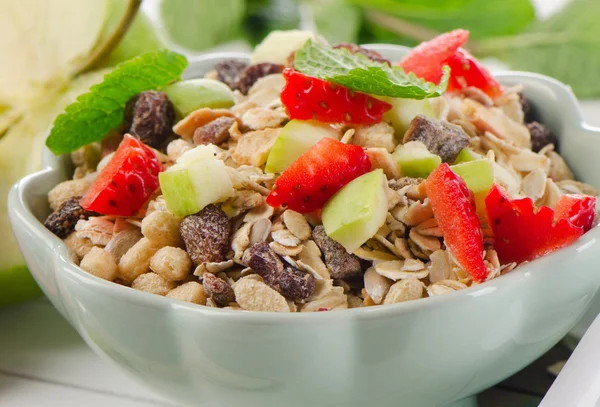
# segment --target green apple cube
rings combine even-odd
[[[268,156],[265,168],[265,172],[270,173],[278,173],[282,172],[286,169],[299,157],[324,137],[339,139],[339,133],[329,125],[315,121],[290,120],[281,130]]]
[[[184,216],[196,213],[202,209],[196,199],[195,190],[190,178],[188,169],[183,167],[179,169],[170,169],[159,174],[159,179],[161,190],[166,202],[168,210],[178,216]]]
[[[290,54],[301,47],[310,39],[315,39],[314,33],[310,31],[294,30],[281,31],[277,30],[268,34],[261,43],[256,46],[250,58],[252,64],[267,62],[286,65]]]
[[[469,189],[473,192],[476,206],[477,213],[481,217],[485,217],[485,198],[494,183],[494,172],[491,163],[486,159],[478,159],[480,160],[471,161],[451,166],[451,169],[457,174],[462,177]]]
[[[340,190],[327,202],[322,211],[322,219],[324,228],[328,236],[342,245],[349,252],[353,252],[368,240],[373,237],[386,220],[388,201],[386,190],[386,178],[382,169],[377,169],[355,179],[346,185]]]
[[[180,156],[177,160],[177,164],[186,165],[197,161],[201,161],[210,159],[214,159],[217,153],[217,148],[213,145],[201,145],[187,151]]]
[[[451,166],[451,169],[457,174],[463,178],[468,188],[475,194],[482,192],[487,193],[493,185],[494,179],[492,166],[488,160],[484,159],[481,159]]]
[[[435,118],[435,113],[429,100],[425,99],[419,100],[413,99],[387,98],[384,100],[392,105],[392,109],[385,113],[383,117],[384,120],[389,122],[393,126],[397,136],[402,137],[409,127],[411,122],[416,116],[420,114],[428,117]]]
[[[199,150],[194,154],[183,157],[187,152],[179,159],[177,163],[164,172],[159,174],[159,178],[161,189],[169,210],[179,216],[185,216],[196,213],[209,204],[223,201],[235,195],[234,188],[226,166],[222,161],[215,158],[211,151],[210,146],[202,146],[190,151]],[[184,158],[183,162],[179,161]]]
[[[425,178],[436,168],[441,164],[441,157],[429,152],[426,146],[421,141],[412,141],[398,146],[392,155],[400,166],[404,175],[405,176],[413,178]]]
[[[198,79],[193,79],[177,82],[164,88],[164,92],[173,104],[179,116],[182,117],[186,116],[195,110],[202,108],[226,108],[230,107],[235,103],[233,93],[229,87],[223,83],[212,79],[200,78]]]
[[[455,164],[459,164],[467,162],[473,161],[484,158],[485,157],[481,155],[477,153],[476,153],[467,147],[464,147],[459,153],[454,163]]]

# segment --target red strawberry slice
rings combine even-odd
[[[327,123],[372,124],[381,122],[383,113],[391,109],[392,105],[360,92],[356,92],[344,87],[313,77],[307,76],[288,67],[282,72],[287,82],[281,93],[281,101],[288,110],[291,119],[308,120],[313,119]]]
[[[595,217],[596,199],[595,197],[585,195],[567,194],[568,195],[563,195],[555,205],[554,210],[554,214],[555,220],[566,219],[575,226],[580,227],[586,232],[591,229]]]
[[[463,49],[459,49],[452,56],[445,60],[443,64],[447,64],[451,69],[451,77],[448,86],[448,90],[459,90],[468,87],[475,87],[480,89],[491,97],[499,96],[502,92],[501,86],[492,76],[488,70],[479,63],[476,59]]]
[[[472,278],[476,282],[483,282],[487,278],[488,272],[483,261],[483,240],[479,220],[476,213],[474,200],[472,192],[468,189],[463,179],[453,172],[447,164],[443,163],[430,174],[425,184],[427,196],[431,202],[434,215],[442,232],[446,246],[460,265]]]
[[[106,215],[130,216],[140,210],[159,186],[158,174],[162,171],[162,165],[152,150],[137,139],[127,134],[124,138],[111,160],[98,176],[79,203],[84,209]]]
[[[543,205],[536,213],[532,200],[527,198],[511,200],[501,187],[494,185],[485,199],[488,222],[494,233],[494,247],[498,254],[500,261],[504,263],[529,261],[547,254],[573,243],[583,234],[583,229],[572,224],[566,219],[560,219],[555,222],[555,214],[553,210]]]
[[[412,49],[410,53],[403,59],[400,65],[406,72],[413,72],[416,76],[437,84],[440,82],[442,75],[442,68],[446,60],[453,55],[463,45],[468,41],[470,31],[458,29],[440,35],[427,42],[424,42]]]
[[[349,182],[371,170],[371,164],[369,158],[361,147],[342,143],[330,138],[324,138],[303,154],[286,169],[277,180],[275,186],[266,201],[270,206],[277,207],[282,205],[301,213],[306,213],[321,209],[328,200],[340,189]]]

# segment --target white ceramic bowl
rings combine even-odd
[[[10,192],[9,203],[12,226],[29,267],[45,294],[99,355],[105,356],[160,393],[181,404],[193,406],[277,406],[362,407],[366,405],[419,407],[442,406],[460,400],[456,405],[474,406],[468,397],[515,373],[549,349],[570,330],[587,308],[600,283],[597,267],[600,257],[600,228],[594,228],[571,246],[519,268],[505,276],[452,294],[387,306],[308,314],[252,313],[214,309],[176,301],[110,283],[90,275],[71,263],[66,246],[40,223],[49,212],[45,194],[57,183],[67,178],[67,161],[47,155],[47,169],[23,179]],[[525,84],[525,94],[532,100],[547,125],[559,135],[561,150],[579,179],[600,188],[600,132],[583,124],[576,100],[568,88],[557,81],[534,74],[512,72],[497,75],[503,84]],[[191,61],[187,77],[201,75],[220,59],[233,56],[218,54]],[[398,60],[405,51],[403,47],[372,46],[391,59]]]

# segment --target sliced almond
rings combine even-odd
[[[364,278],[364,283],[365,289],[375,304],[381,304],[393,283],[393,281],[387,278],[376,272],[373,266],[365,271]]]
[[[253,244],[266,241],[267,237],[268,237],[271,230],[272,225],[270,219],[262,218],[253,223],[252,229],[250,233],[250,243]]]
[[[288,230],[296,237],[301,240],[305,240],[311,237],[311,229],[305,217],[301,214],[295,211],[287,209],[283,214],[282,219]]]
[[[284,246],[292,247],[296,247],[301,244],[301,240],[293,234],[292,234],[290,230],[284,228],[279,230],[273,231],[271,232],[271,236],[274,241]]]
[[[417,246],[423,250],[432,252],[441,249],[441,244],[439,238],[432,236],[425,236],[417,231],[417,228],[412,228],[409,233],[409,237]]]
[[[355,250],[353,253],[355,255],[361,259],[369,261],[386,261],[397,260],[397,256],[392,254],[377,250],[371,250],[363,246]]]
[[[427,291],[429,296],[436,296],[445,294],[467,288],[467,285],[461,282],[453,280],[441,280],[432,284],[427,287]]]
[[[408,278],[397,282],[391,286],[384,300],[384,304],[391,304],[414,300],[422,298],[425,286],[421,281],[416,278]]]
[[[296,256],[300,254],[303,249],[303,245],[295,246],[286,246],[281,244],[276,241],[274,241],[269,244],[273,251],[281,256]]]
[[[394,281],[410,278],[414,278],[421,279],[427,277],[429,270],[425,268],[422,262],[419,262],[422,266],[420,270],[415,270],[413,265],[411,265],[408,270],[405,266],[405,261],[395,260],[394,261],[378,262],[373,267],[376,272],[381,275]],[[408,260],[413,262],[419,260]]]
[[[316,244],[313,240],[308,240],[310,241],[305,242],[302,250],[298,256],[298,263],[307,265],[312,270],[317,273],[320,277],[327,280],[330,279],[330,275],[329,271],[324,263],[322,259],[320,250]]]

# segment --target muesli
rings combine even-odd
[[[420,45],[401,61],[388,61],[378,53],[352,44],[330,45],[305,33],[306,43],[284,60],[265,60],[265,48],[284,47],[273,33],[260,48],[262,57],[253,54],[252,63],[236,60],[219,62],[206,78],[175,82],[160,90],[141,91],[125,107],[122,125],[99,142],[91,143],[70,154],[75,168],[73,179],[57,185],[47,196],[53,212],[44,224],[71,249],[73,261],[90,274],[131,288],[207,306],[253,311],[312,312],[390,304],[445,294],[493,279],[524,263],[572,243],[593,226],[596,190],[576,180],[560,154],[555,136],[536,116],[535,109],[521,93],[522,87],[502,87],[481,64],[461,47],[469,37],[465,30],[455,30]]]

